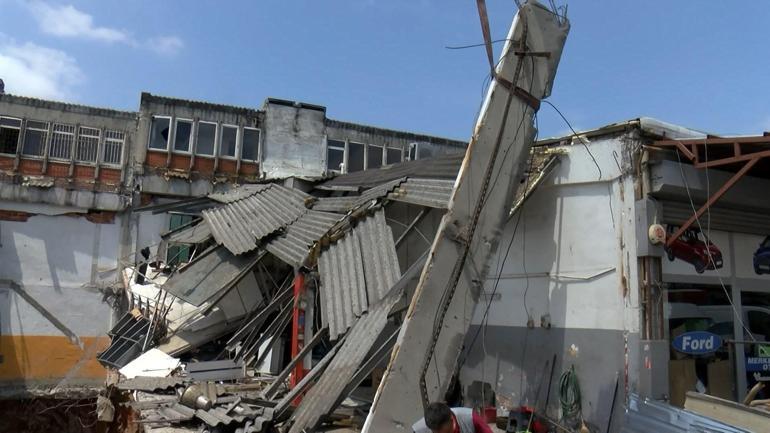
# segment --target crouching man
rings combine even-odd
[[[445,404],[440,402],[433,402],[427,406],[424,412],[424,418],[414,424],[412,427],[414,433],[492,433],[492,431],[483,418],[468,408],[451,408]]]

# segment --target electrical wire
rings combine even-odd
[[[602,180],[602,171],[596,159],[590,150],[586,142],[582,138],[575,130],[570,123],[558,108],[548,100],[541,101],[545,103],[553,108],[567,125],[574,135],[576,137],[577,137],[588,153],[597,169],[598,173],[598,180]]]
[[[486,46],[486,45],[485,41],[481,43],[474,44],[455,46],[447,46],[443,47],[446,49],[453,50],[459,50],[473,48],[478,47],[482,47]],[[491,41],[492,44],[508,41],[513,41],[513,40],[506,38],[502,39],[499,39]]]

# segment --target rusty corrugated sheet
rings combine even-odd
[[[234,193],[225,200],[234,200],[223,206],[205,211],[201,213],[218,244],[223,245],[234,254],[238,255],[255,249],[262,238],[292,223],[306,211],[304,198],[302,192],[274,184],[270,184],[262,188],[254,188],[255,192],[244,198],[234,199],[247,192]]]
[[[275,237],[265,244],[265,249],[283,261],[295,267],[301,266],[307,257],[310,249],[316,241],[329,231],[330,228],[340,220],[341,215],[332,213],[308,210],[295,221],[287,227],[283,233]]]
[[[389,199],[435,208],[446,209],[454,187],[454,179],[439,179],[409,178],[387,195]]]
[[[391,229],[386,223],[383,209],[359,222],[346,236],[321,253],[319,260],[319,271],[322,283],[321,293],[322,321],[329,326],[329,333],[332,340],[345,333],[358,317],[367,310],[368,305],[378,302],[400,277],[400,270]]]

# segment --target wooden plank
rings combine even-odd
[[[753,432],[766,432],[770,431],[770,412],[765,411],[743,405],[738,403],[712,396],[689,391],[686,396],[685,409],[714,419],[736,427],[743,428]]]

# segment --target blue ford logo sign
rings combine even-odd
[[[684,333],[678,336],[673,340],[672,345],[677,351],[694,355],[711,353],[716,351],[722,344],[722,339],[719,335],[703,331],[694,331]]]

